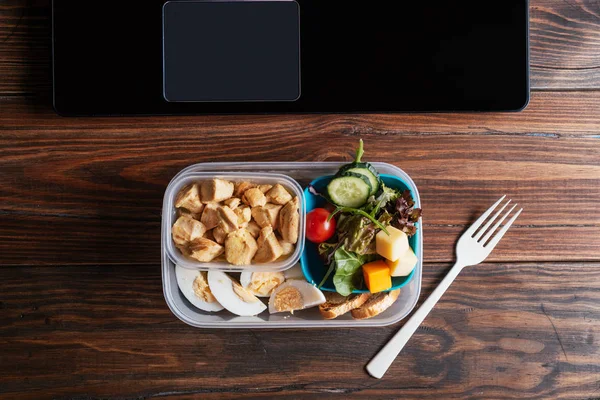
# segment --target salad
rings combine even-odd
[[[327,185],[326,189],[319,192],[313,187],[308,187],[311,193],[322,197],[328,201],[327,207],[314,209],[307,214],[306,238],[319,246],[318,250],[324,261],[324,267],[328,269],[318,287],[322,287],[329,277],[333,275],[333,282],[336,292],[342,296],[349,296],[353,291],[367,289],[372,293],[384,292],[392,289],[392,277],[410,276],[418,261],[414,251],[409,244],[409,238],[417,232],[417,223],[423,211],[416,207],[410,191],[402,191],[386,186],[375,168],[367,162],[362,161],[364,146],[361,139],[356,155],[355,161],[341,167]]]

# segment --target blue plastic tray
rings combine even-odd
[[[305,278],[310,282],[317,285],[321,282],[328,269],[328,265],[325,264],[317,249],[318,245],[308,241],[306,241],[305,247],[300,260]],[[322,197],[312,194],[306,187],[304,193],[307,213],[316,208],[324,207],[328,202]],[[402,191],[411,189],[410,186],[399,177],[392,175],[381,174],[380,177],[386,186]],[[324,193],[328,184],[334,176],[324,176],[314,180],[310,184],[320,193]],[[405,286],[413,278],[416,268],[407,276],[403,277],[393,277],[391,291]],[[421,256],[420,251],[421,247],[419,241],[422,235],[414,235],[408,239],[410,245],[419,259]],[[335,288],[333,282],[333,275],[332,273],[320,289],[334,292]],[[354,290],[353,293],[366,293],[370,292],[366,289]],[[419,223],[417,223],[418,230],[420,228]]]

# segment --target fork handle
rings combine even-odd
[[[368,373],[372,376],[379,379],[383,376],[410,338],[461,271],[465,266],[457,262],[451,269],[438,286],[405,324],[394,336],[377,354],[366,366]]]

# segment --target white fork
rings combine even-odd
[[[523,210],[521,209],[505,224],[492,239],[493,234],[516,207],[516,204],[497,221],[491,229],[489,229],[511,201],[509,199],[479,231],[477,230],[507,196],[503,196],[491,207],[479,217],[471,227],[462,235],[457,244],[456,249],[457,262],[438,286],[421,306],[406,323],[365,367],[371,376],[379,379],[383,376],[410,338],[464,267],[479,264],[485,260]]]

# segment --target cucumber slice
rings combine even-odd
[[[339,206],[356,208],[365,204],[371,193],[372,187],[369,179],[364,175],[351,172],[347,172],[339,176],[334,178],[327,186],[328,195],[333,203]]]
[[[379,178],[375,175],[368,169],[364,168],[351,168],[345,172],[349,172],[361,174],[365,176],[369,179],[371,186],[372,187],[370,195],[374,195],[378,190],[380,185],[379,184]]]
[[[363,169],[367,169],[373,173],[376,177],[379,177],[379,173],[376,168],[371,165],[370,163],[366,162],[354,162],[341,166],[338,172],[338,176],[350,169],[357,168]]]
[[[337,176],[342,176],[344,173],[349,172],[358,173],[367,176],[371,184],[372,188],[371,195],[373,195],[379,190],[380,186],[379,172],[369,163],[365,162],[354,162],[343,166],[338,170]]]

